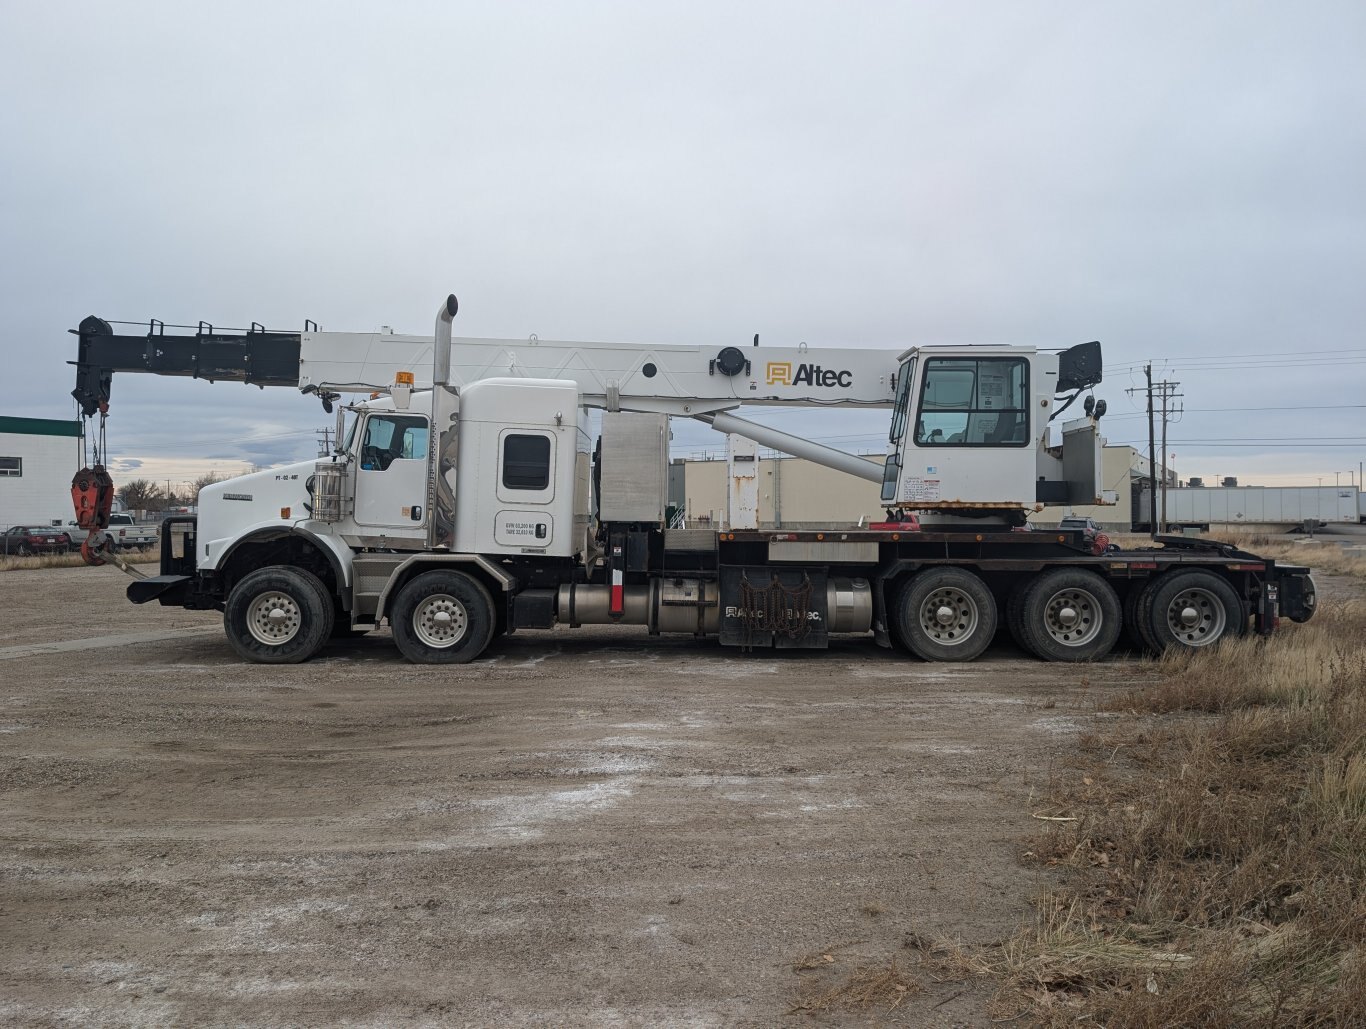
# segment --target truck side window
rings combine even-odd
[[[1028,361],[1022,358],[928,358],[926,365],[917,417],[915,441],[918,446],[1026,446],[1029,440]]]
[[[414,459],[425,460],[427,453],[428,430],[426,419],[420,416],[402,415],[372,415],[367,419],[361,449],[361,467],[366,470],[385,471],[395,459]]]
[[[551,445],[549,437],[542,435],[508,434],[504,439],[502,469],[502,483],[505,488],[540,492],[549,486]]]

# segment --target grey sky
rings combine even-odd
[[[1124,392],[1145,358],[1182,383],[1188,412],[1171,433],[1180,473],[1311,483],[1366,458],[1366,406],[1366,368],[1366,5],[1344,3],[602,4],[27,4],[0,0],[0,226],[5,246],[2,414],[68,416],[74,325],[85,316],[297,328],[306,317],[334,329],[429,332],[436,303],[450,290],[462,298],[457,333],[720,344],[764,341],[891,347],[934,342],[1008,342],[1061,346],[1099,337],[1105,345],[1111,440],[1140,440],[1145,424]],[[112,452],[159,476],[239,460],[267,463],[310,456],[321,409],[295,393],[124,375],[113,384]],[[862,449],[878,449],[886,415],[768,412],[760,418]],[[717,444],[708,429],[676,424],[677,449]]]

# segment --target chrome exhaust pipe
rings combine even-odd
[[[458,302],[455,294],[450,294],[439,309],[436,316],[433,364],[433,379],[434,387],[444,387],[449,385],[450,377],[452,341],[452,321],[458,310]]]

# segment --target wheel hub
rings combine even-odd
[[[931,639],[940,644],[954,645],[964,642],[973,636],[979,623],[979,613],[975,602],[970,595],[956,588],[942,588],[929,595],[921,608],[920,625],[923,632]]]
[[[1166,619],[1169,629],[1179,642],[1187,646],[1204,646],[1215,642],[1223,636],[1228,625],[1228,618],[1223,604],[1216,594],[1203,588],[1191,587],[1174,596],[1167,607]]]
[[[279,590],[269,590],[250,601],[246,615],[246,626],[253,639],[262,644],[274,647],[288,643],[298,634],[303,624],[302,609],[292,596]]]
[[[412,615],[413,632],[425,646],[441,649],[453,646],[465,637],[468,627],[468,616],[464,605],[456,598],[448,594],[434,594],[418,603]]]
[[[1044,629],[1053,640],[1068,647],[1080,647],[1091,643],[1101,631],[1103,618],[1101,604],[1090,591],[1080,588],[1067,588],[1056,593],[1048,600],[1044,613]]]

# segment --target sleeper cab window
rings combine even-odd
[[[551,439],[545,435],[507,434],[503,440],[502,485],[508,489],[532,491],[543,491],[548,487],[550,479]]]

